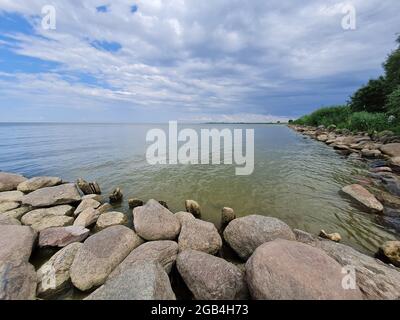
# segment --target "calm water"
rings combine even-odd
[[[374,252],[382,241],[396,238],[396,233],[375,223],[376,216],[364,212],[341,196],[338,191],[346,184],[352,182],[352,176],[362,174],[364,169],[350,160],[346,160],[324,144],[307,139],[284,126],[270,125],[230,125],[231,128],[255,128],[255,170],[251,176],[235,176],[233,165],[178,165],[152,166],[146,163],[145,152],[147,147],[145,137],[148,130],[155,127],[168,128],[162,125],[100,124],[0,124],[0,170],[20,173],[27,176],[50,175],[59,176],[66,180],[73,181],[80,177],[99,182],[104,194],[108,194],[115,187],[121,187],[125,196],[125,203],[116,209],[128,213],[127,200],[130,196],[146,200],[150,198],[166,201],[173,212],[184,210],[184,199],[195,199],[201,204],[204,219],[219,224],[221,207],[228,206],[234,208],[237,215],[261,214],[280,218],[294,228],[298,228],[317,234],[321,229],[341,233],[344,242],[366,252]],[[227,125],[201,125],[201,127],[216,127],[221,129]],[[200,129],[200,125],[189,125],[193,128]]]

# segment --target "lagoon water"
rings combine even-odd
[[[184,210],[184,199],[195,199],[201,204],[204,219],[219,224],[221,207],[226,206],[233,207],[237,215],[261,214],[280,218],[293,228],[297,228],[316,234],[322,229],[328,232],[340,232],[344,242],[364,252],[373,253],[384,240],[396,239],[396,232],[380,225],[376,215],[365,212],[338,192],[344,185],[354,182],[353,176],[363,174],[364,169],[361,165],[344,158],[322,143],[307,139],[283,125],[224,125],[180,125],[179,128],[221,128],[255,129],[255,169],[251,176],[235,176],[235,165],[149,165],[144,157],[148,144],[145,140],[147,131],[154,128],[167,129],[167,125],[133,124],[4,124],[0,126],[0,170],[21,173],[28,177],[42,175],[59,176],[68,181],[74,181],[79,177],[98,181],[105,196],[115,187],[122,187],[125,199],[123,204],[114,208],[131,216],[127,203],[127,198],[136,197],[145,200],[152,198],[166,201],[173,212]]]

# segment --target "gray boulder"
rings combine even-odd
[[[50,187],[58,185],[62,183],[62,179],[58,177],[35,177],[28,180],[22,182],[18,185],[17,190],[27,193],[46,187]]]
[[[238,218],[229,223],[223,234],[224,238],[233,250],[242,258],[246,260],[254,251],[258,247],[262,244],[276,239],[278,238],[290,240],[295,240],[295,235],[287,224],[276,218],[257,215],[249,215],[249,216]]]
[[[42,188],[26,195],[23,199],[23,203],[35,207],[46,207],[64,204],[69,204],[77,202],[81,200],[81,197],[75,185],[76,184],[63,184],[58,186]]]
[[[79,243],[72,243],[59,251],[54,255],[44,264],[37,270],[37,280],[38,284],[37,289],[37,295],[40,297],[50,297],[61,292],[70,286],[70,269],[76,254],[83,244]]]
[[[4,172],[0,172],[0,192],[16,190],[18,185],[22,182],[26,180],[26,178],[20,175],[9,173]]]
[[[78,216],[80,213],[89,208],[96,209],[101,205],[101,203],[93,199],[83,199],[81,203],[79,205],[75,210],[74,212],[74,216]]]
[[[187,250],[178,254],[177,267],[179,272],[186,284],[197,300],[230,300],[243,299],[247,298],[247,287],[244,279],[244,275],[239,268],[223,259],[213,256],[209,254],[193,250]]]
[[[7,225],[0,225],[0,261],[17,262],[28,262],[32,251],[33,246],[35,242],[37,234],[33,229],[27,226]]]
[[[100,215],[100,212],[97,210],[92,208],[88,208],[81,212],[74,222],[73,225],[76,226],[88,227],[96,223],[96,222]]]
[[[136,262],[129,266],[129,268],[115,277],[108,279],[106,283],[86,298],[88,300],[175,300],[176,298],[172,290],[168,276],[163,267],[156,262],[152,261],[145,261],[141,260]]]
[[[155,261],[159,263],[165,270],[169,274],[171,271],[173,264],[175,263],[178,252],[178,245],[175,241],[166,240],[164,241],[153,241],[147,242],[141,245],[132,251],[118,267],[110,274],[110,278],[115,276],[123,272],[127,269],[137,261],[145,260],[146,261]]]
[[[20,203],[18,202],[1,202],[0,205],[0,214],[17,208],[20,207]]]
[[[74,208],[68,205],[59,205],[61,206],[57,206],[48,208],[36,209],[31,211],[27,213],[21,218],[21,222],[25,225],[32,225],[39,222],[46,217],[55,216],[68,216],[72,215]]]
[[[0,216],[0,225],[21,225],[20,221],[14,218],[9,217],[1,215]]]
[[[362,299],[362,295],[357,285],[352,289],[347,289],[343,284],[343,279],[342,266],[321,250],[302,243],[280,239],[265,243],[257,248],[246,264],[246,278],[251,295],[254,299],[265,300],[339,300]]]
[[[21,261],[17,263],[13,263],[8,261],[0,261],[0,300],[34,300],[36,295],[36,290],[37,282],[35,269],[30,263]]]
[[[143,240],[130,229],[124,226],[113,226],[103,230],[88,238],[77,254],[71,268],[71,279],[74,286],[83,291],[85,291],[103,284],[109,275],[126,257],[131,251],[143,243]]]
[[[84,240],[89,236],[90,230],[80,226],[69,226],[65,227],[59,227],[49,228],[44,230],[40,232],[39,236],[38,247],[64,247],[72,243],[76,242],[80,242]]]
[[[172,240],[176,239],[180,231],[181,226],[179,221],[174,214],[160,204],[155,200],[151,199],[144,206],[136,207],[133,211],[133,220],[135,229],[139,236],[140,236],[146,240],[152,241],[159,240]]]
[[[118,212],[107,212],[100,215],[96,223],[95,229],[96,231],[100,231],[111,226],[118,225],[123,225],[127,224],[128,220],[126,215],[124,213]]]
[[[9,202],[17,202],[19,203],[23,201],[24,195],[22,192],[18,191],[7,191],[3,192],[0,192],[0,203]]]
[[[19,220],[21,219],[23,215],[32,210],[32,207],[28,206],[22,206],[8,211],[7,211],[1,214],[2,216],[12,218]]]
[[[184,219],[182,222],[182,226],[180,234],[178,239],[179,251],[181,252],[185,250],[190,249],[196,250],[212,254],[216,254],[220,250],[222,246],[222,240],[214,224],[209,222],[204,221],[197,219]]]

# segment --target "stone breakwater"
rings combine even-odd
[[[80,179],[75,183],[68,183],[57,177],[37,177],[29,179],[16,174],[0,172],[0,300],[47,299],[59,298],[67,289],[75,288],[85,293],[87,300],[173,300],[177,298],[222,300],[269,299],[400,299],[400,270],[395,266],[399,261],[399,244],[395,242],[384,244],[379,253],[388,260],[383,261],[363,254],[345,245],[337,243],[341,235],[321,232],[321,237],[298,230],[293,230],[284,222],[276,218],[259,215],[252,215],[236,218],[233,208],[221,208],[221,229],[217,230],[213,223],[201,220],[201,208],[195,200],[185,200],[186,211],[174,213],[169,210],[166,202],[151,199],[146,202],[136,198],[128,199],[132,211],[133,225],[129,225],[126,213],[114,211],[111,203],[123,201],[122,189],[117,188],[106,198],[102,195],[99,184]],[[378,200],[372,201],[366,193],[353,186],[346,192],[360,202],[366,202],[374,211],[381,212]],[[50,248],[55,252],[48,260],[35,268],[32,263],[32,256]],[[355,270],[354,286],[349,287],[345,285],[343,270],[350,267]],[[229,246],[238,257],[234,263],[223,258],[222,250]],[[173,280],[178,276],[187,295],[179,297]]]

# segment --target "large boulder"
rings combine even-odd
[[[0,203],[9,202],[17,202],[19,203],[23,201],[24,195],[22,192],[18,191],[7,191],[3,192],[0,192]]]
[[[130,267],[115,277],[108,279],[106,283],[86,298],[88,300],[175,300],[176,298],[172,290],[170,282],[167,274],[161,265],[154,261],[148,261],[143,260],[134,262]]]
[[[71,278],[74,286],[83,291],[85,291],[103,284],[109,275],[126,257],[131,251],[143,243],[143,240],[133,231],[127,227],[123,226],[113,226],[103,230],[88,238],[77,254],[71,268]]]
[[[59,205],[61,206],[57,206],[48,208],[36,209],[31,211],[27,213],[21,218],[21,222],[25,225],[32,225],[38,223],[43,219],[47,217],[54,216],[68,216],[72,215],[74,208],[68,205]]]
[[[36,290],[36,273],[34,267],[28,263],[36,237],[36,233],[30,227],[13,225],[0,225],[0,300],[21,300],[34,299]]]
[[[35,269],[30,263],[26,262],[22,262],[14,263],[7,261],[0,261],[0,300],[34,300],[36,295],[36,290],[37,282]]]
[[[343,267],[354,267],[356,275],[357,284],[360,288],[363,294],[365,299],[371,299],[375,300],[380,299],[384,300],[393,299],[399,299],[400,295],[400,269],[387,265],[381,261],[361,253],[346,245],[323,240],[304,231],[295,230],[297,240],[319,248],[323,250]]]
[[[74,203],[81,200],[81,197],[75,184],[63,184],[58,186],[42,188],[26,195],[23,199],[23,203],[35,207],[46,207],[58,205],[63,204],[67,204]]]
[[[33,246],[35,242],[37,234],[33,229],[27,226],[7,225],[2,225],[0,228],[0,261],[6,261],[10,262],[15,261],[19,262],[21,261],[28,262],[32,251]]]
[[[191,213],[182,211],[183,212],[179,212],[175,213],[175,217],[178,219],[182,226],[184,220],[187,219],[189,219],[194,220],[195,218]]]
[[[147,242],[134,249],[115,270],[111,273],[109,277],[114,277],[128,269],[137,261],[145,260],[146,261],[155,261],[159,263],[165,270],[169,274],[176,260],[178,252],[178,245],[175,241],[165,240],[163,241],[153,241]]]
[[[4,172],[0,172],[0,192],[16,190],[18,185],[24,181],[28,179],[20,175],[9,173]]]
[[[161,205],[158,201],[151,199],[144,206],[136,207],[133,211],[133,220],[135,229],[139,236],[140,236],[146,240],[152,241],[159,240],[172,240],[176,239],[180,231],[181,227],[180,223],[173,213]]]
[[[74,219],[68,215],[71,215],[73,211],[73,207],[66,205],[62,205],[54,207],[34,210],[29,212],[22,217],[21,221],[24,225],[28,225],[32,227],[35,231],[41,231],[53,227],[61,227],[65,226],[72,225]]]
[[[335,300],[362,299],[361,292],[357,286],[353,289],[347,289],[342,285],[343,279],[342,266],[321,250],[302,243],[280,239],[277,239],[271,242],[265,243],[256,249],[254,253],[246,263],[246,277],[251,295],[254,299],[267,300]]]
[[[89,236],[90,230],[80,226],[69,226],[65,227],[59,227],[49,228],[44,230],[40,232],[39,236],[38,245],[40,247],[64,247],[72,243],[76,242],[80,242],[84,240]]]
[[[380,149],[383,153],[391,157],[399,157],[400,155],[400,143],[389,143],[391,144],[386,144],[381,146]]]
[[[90,199],[83,199],[82,201],[77,208],[76,208],[74,212],[74,216],[77,216],[85,210],[89,208],[96,209],[102,204],[96,200],[92,199],[88,198]]]
[[[28,180],[22,182],[18,185],[17,190],[27,193],[32,192],[45,187],[52,187],[58,185],[62,183],[62,179],[58,177],[35,177]]]
[[[359,203],[371,210],[379,212],[383,212],[383,205],[377,200],[373,194],[372,194],[366,189],[360,185],[356,184],[352,184],[354,185],[349,185],[342,188],[342,191],[354,199]]]
[[[209,254],[193,250],[187,250],[178,254],[177,262],[177,268],[184,281],[197,300],[226,300],[245,299],[247,296],[247,287],[244,279],[244,275],[239,268],[221,258],[216,257]]]
[[[56,294],[61,292],[70,286],[70,268],[72,264],[76,254],[83,244],[79,243],[72,243],[59,251],[54,255],[44,264],[38,269],[37,274],[37,280],[38,284],[37,289],[37,295],[40,297],[50,297]]]
[[[96,222],[100,215],[100,212],[96,209],[90,208],[88,208],[81,212],[74,222],[73,225],[76,226],[88,227],[96,223]]]
[[[216,254],[220,250],[222,246],[222,240],[214,224],[210,222],[203,221],[198,219],[187,219],[182,221],[182,226],[181,231],[179,235],[178,242],[180,252],[185,250],[190,249],[201,251],[212,254]]]
[[[295,235],[287,224],[276,218],[257,215],[250,215],[248,216],[236,219],[229,223],[223,234],[224,238],[233,250],[242,258],[246,260],[254,251],[257,247],[266,242],[274,240],[278,238],[290,240],[295,240]]]
[[[123,225],[127,224],[128,220],[126,215],[124,213],[118,212],[108,212],[101,214],[98,219],[95,227],[96,231],[100,231],[111,226],[118,225]]]

